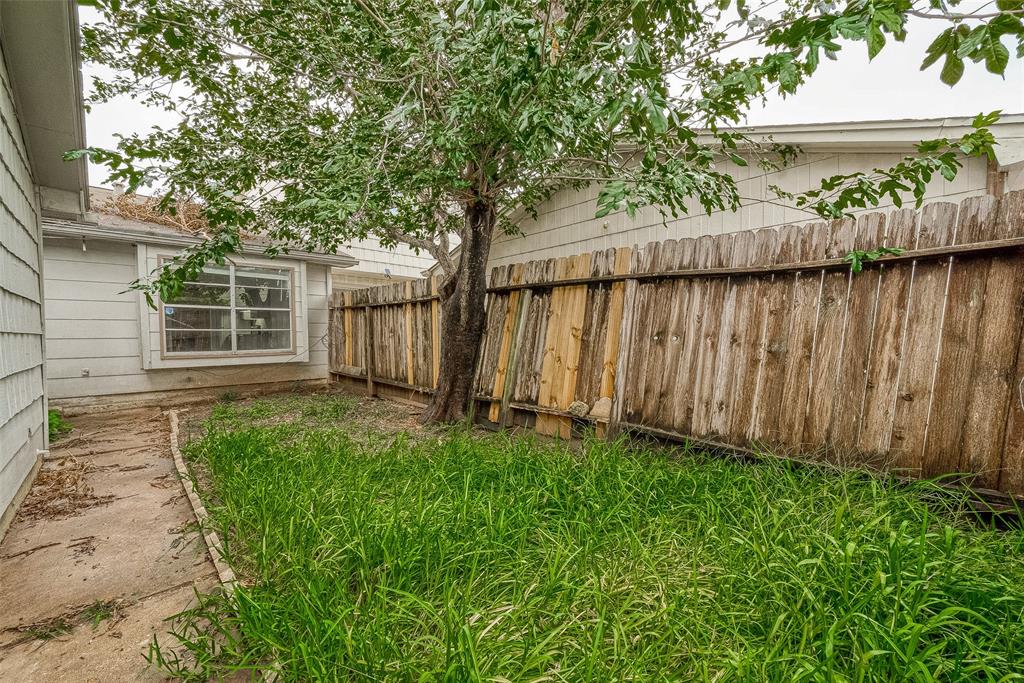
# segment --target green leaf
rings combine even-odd
[[[939,34],[926,50],[926,56],[920,68],[924,70],[936,62],[943,56],[955,49],[954,29],[951,28]]]
[[[886,40],[884,35],[877,24],[873,24],[868,28],[867,39],[869,61],[878,55],[885,46]]]
[[[163,32],[163,37],[169,46],[176,49],[181,47],[184,43],[177,34],[173,27],[167,27]]]
[[[729,153],[728,155],[731,161],[738,166],[742,167],[746,167],[748,164],[746,160],[741,156],[737,154],[733,153]]]
[[[986,68],[989,72],[999,75],[1003,75],[1008,64],[1009,60],[1009,51],[998,38],[993,36],[988,40],[983,49]]]
[[[664,134],[668,129],[668,120],[662,107],[657,105],[652,97],[646,96],[643,99],[644,110],[647,115],[647,119],[657,134]]]
[[[940,80],[944,83],[952,87],[958,83],[962,77],[964,72],[964,64],[962,59],[957,55],[950,53],[946,57],[940,76]]]
[[[985,25],[980,25],[971,30],[967,35],[960,43],[956,50],[957,57],[966,57],[979,50],[988,37],[988,27]]]
[[[1000,109],[986,114],[982,113],[977,115],[972,121],[972,127],[978,129],[987,127],[996,124],[1000,119],[1002,112]]]

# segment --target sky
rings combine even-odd
[[[935,20],[915,19],[909,23],[907,40],[901,44],[890,40],[885,49],[872,61],[868,61],[864,44],[851,45],[840,52],[837,62],[824,60],[816,73],[795,95],[785,99],[773,94],[764,106],[757,106],[748,113],[747,125],[760,125],[970,116],[996,110],[1006,113],[1024,113],[1024,61],[1012,57],[1004,77],[989,74],[981,64],[968,63],[963,79],[953,89],[941,83],[938,74],[941,62],[922,72],[919,68],[927,47],[946,24]],[[87,138],[90,145],[109,148],[116,144],[114,133],[145,132],[155,125],[173,125],[174,119],[165,112],[148,108],[124,96],[112,102],[94,106],[86,118]],[[105,168],[90,164],[90,183],[107,187]],[[93,75],[102,74],[94,65],[85,64],[84,69],[87,92]],[[96,17],[95,10],[81,6],[82,22],[87,23]]]

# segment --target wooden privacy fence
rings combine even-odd
[[[594,421],[600,430],[638,429],[666,437],[686,436],[718,443],[890,468],[915,477],[970,472],[973,486],[1024,494],[1024,345],[1024,192],[996,197],[989,196],[843,220],[652,243],[642,249],[620,248],[493,269],[489,285],[486,331],[478,361],[476,394],[488,419],[499,424],[531,424],[541,433],[568,436],[574,420]],[[437,381],[439,317],[436,282],[425,280],[332,295],[331,372],[378,383],[429,393]],[[853,273],[842,257],[854,250],[868,250],[881,245],[905,249]]]

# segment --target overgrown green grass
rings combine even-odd
[[[182,618],[179,634],[194,655],[187,665],[157,646],[152,656],[172,674],[200,679],[248,668],[273,667],[287,680],[502,681],[861,681],[946,680],[997,681],[1019,679],[1024,671],[1024,533],[984,530],[928,485],[895,488],[870,477],[771,462],[754,465],[692,453],[669,454],[592,441],[578,449],[521,439],[456,432],[419,438],[381,433],[356,437],[344,429],[286,424],[254,426],[233,407],[217,409],[205,436],[187,447],[187,456],[208,483],[206,501],[243,583],[231,598],[210,595]]]

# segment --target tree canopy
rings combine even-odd
[[[937,19],[942,29],[924,57],[923,69],[941,61],[941,80],[954,84],[970,60],[1001,74],[1008,64],[1010,42],[1019,58],[1024,52],[1021,0],[1000,0],[989,12],[956,13],[955,3],[877,0],[840,3],[787,0],[754,7],[743,0],[509,0],[387,0],[98,0],[103,21],[83,28],[85,57],[115,69],[116,77],[95,82],[96,101],[127,93],[181,115],[175,128],[125,136],[117,150],[87,150],[133,187],[157,177],[168,195],[200,200],[216,230],[209,241],[172,264],[163,283],[173,289],[175,268],[186,272],[240,248],[236,230],[262,231],[273,243],[271,253],[294,247],[335,251],[346,239],[374,235],[387,244],[404,242],[430,253],[450,272],[448,237],[464,230],[466,202],[482,199],[494,205],[498,229],[515,230],[508,218],[517,207],[529,211],[559,186],[600,183],[599,214],[655,204],[672,216],[697,205],[706,210],[735,209],[741,202],[734,179],[720,168],[723,157],[745,164],[737,149],[752,142],[733,129],[753,102],[771,92],[793,94],[820,65],[852,42],[864,43],[870,57],[904,36],[911,17]],[[958,153],[990,153],[993,140],[984,127],[995,118],[981,116],[975,132],[959,140],[927,141],[916,156],[891,169],[831,178],[801,195],[778,194],[787,201],[829,217],[910,191],[919,198],[932,175],[955,176]],[[784,163],[786,151],[761,147],[761,164]],[[756,45],[755,57],[734,56],[742,45]]]

